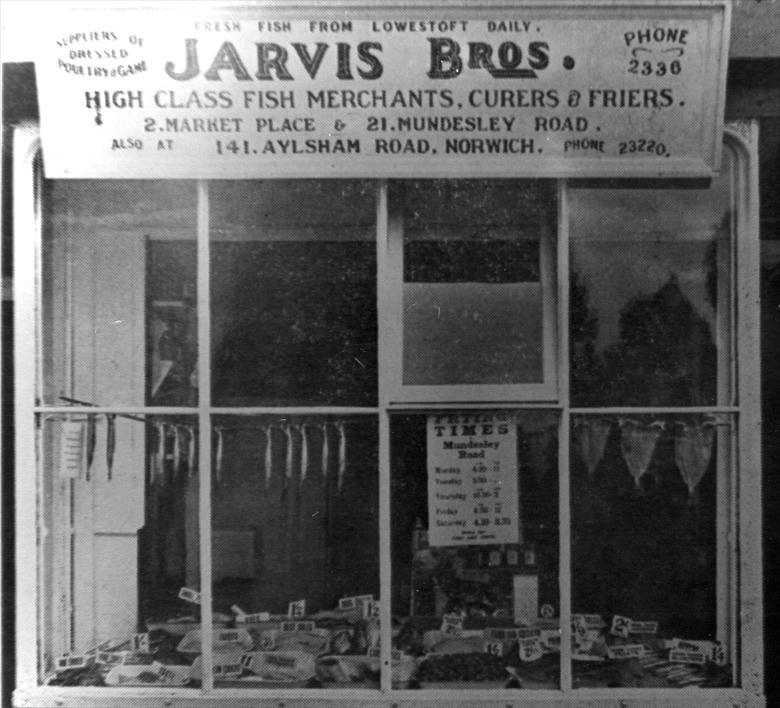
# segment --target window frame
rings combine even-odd
[[[678,409],[576,408],[569,405],[568,356],[568,219],[565,179],[558,181],[557,310],[557,396],[543,401],[509,401],[399,400],[387,375],[393,362],[386,326],[378,328],[379,401],[377,407],[213,408],[210,399],[208,292],[209,270],[208,193],[206,180],[198,182],[198,284],[199,402],[197,407],[98,407],[41,405],[36,382],[41,359],[38,355],[41,273],[40,251],[42,202],[38,127],[33,123],[21,123],[14,132],[14,328],[16,459],[16,587],[29,590],[16,594],[17,680],[15,699],[18,705],[104,705],[109,698],[114,705],[141,706],[151,698],[217,705],[239,705],[257,699],[301,705],[339,704],[345,699],[385,706],[400,702],[432,705],[517,703],[569,705],[584,702],[661,700],[674,705],[763,705],[763,610],[761,552],[760,366],[759,347],[758,137],[756,121],[727,125],[723,142],[734,148],[734,194],[737,210],[735,234],[736,286],[731,296],[736,316],[735,332],[739,399],[736,405]],[[390,660],[391,634],[381,634],[381,689],[302,689],[214,689],[210,673],[200,689],[120,688],[65,688],[38,686],[36,637],[43,621],[38,600],[39,540],[48,532],[39,516],[39,474],[36,460],[37,416],[94,413],[198,414],[200,429],[210,429],[212,415],[263,413],[364,413],[379,416],[379,474],[380,588],[390,588],[390,416],[396,412],[477,408],[554,408],[560,412],[559,447],[559,568],[561,640],[559,691],[466,690],[461,692],[392,690]],[[572,415],[607,412],[722,412],[736,416],[737,507],[731,511],[740,521],[735,533],[740,556],[732,561],[739,620],[735,687],[682,692],[678,689],[572,689],[570,654],[570,540],[569,441]],[[389,213],[387,180],[377,180],[377,250],[379,322],[393,284],[385,275],[392,270],[392,220]],[[204,627],[211,623],[211,484],[199,484],[201,583]],[[199,435],[199,459],[211,460],[211,435]],[[391,617],[389,602],[381,606],[381,625],[389,628]],[[210,665],[211,645],[204,644],[203,663]],[[201,471],[201,479],[212,479],[208,463]]]

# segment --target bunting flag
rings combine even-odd
[[[663,423],[657,420],[647,425],[634,420],[624,419],[619,422],[621,430],[621,452],[629,471],[635,482],[637,489],[641,489],[640,479],[646,472],[651,460],[659,437],[664,427]]]
[[[675,462],[689,491],[690,499],[693,500],[695,490],[705,474],[711,458],[715,434],[715,424],[711,422],[706,422],[700,425],[692,425],[678,424],[675,439]]]
[[[611,421],[601,418],[582,418],[575,423],[574,430],[576,443],[582,460],[586,467],[589,477],[593,477],[594,472],[603,458],[606,445],[612,426]]]

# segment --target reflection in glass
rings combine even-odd
[[[438,415],[395,415],[391,425],[392,613],[396,623],[392,647],[416,662],[416,668],[397,667],[394,680],[400,684],[428,688],[557,688],[559,684],[558,557],[558,416],[544,412],[456,412]],[[513,488],[514,499],[503,498],[502,487]],[[484,528],[490,532],[469,542],[468,533],[476,535]],[[436,463],[442,451],[451,464]],[[502,529],[512,528],[512,538],[504,537]],[[499,426],[508,425],[508,433],[503,439]],[[499,448],[485,447],[485,443],[499,443]],[[501,504],[500,514],[494,509],[497,499]],[[505,438],[511,447],[500,448]]]
[[[575,687],[718,687],[731,685],[731,653],[734,642],[733,598],[728,580],[732,568],[728,545],[731,417],[691,415],[665,416],[575,416],[572,425],[571,489],[572,537],[572,612],[583,616],[574,623],[573,671]]]
[[[211,249],[213,400],[216,405],[374,405],[376,400],[376,261],[374,195],[371,183],[342,180],[274,181],[221,181],[210,184]]]
[[[570,331],[571,343],[571,384],[573,405],[623,405],[678,406],[728,404],[732,401],[731,332],[732,208],[729,153],[725,152],[722,174],[714,179],[709,190],[571,188],[569,192],[571,233]]]
[[[554,201],[541,183],[486,180],[437,181],[410,181],[405,184],[403,211],[404,249],[403,321],[404,325],[403,378],[404,385],[505,384],[543,382],[542,283],[539,239],[554,213]]]
[[[162,245],[195,238],[196,193],[194,182],[113,180],[103,181],[59,180],[45,182],[47,210],[43,221],[42,293],[42,398],[46,403],[61,404],[64,398],[100,405],[191,404],[191,395],[172,395],[171,382],[180,376],[181,362],[176,363],[177,342],[173,347],[159,341],[166,330],[195,328],[195,310],[184,304],[194,297],[194,261],[178,260],[178,252],[166,249]],[[171,334],[175,341],[185,335]],[[194,358],[194,343],[188,356]]]
[[[215,612],[232,617],[235,636],[214,639],[215,667],[236,666],[232,671],[215,670],[216,685],[249,688],[273,684],[288,687],[376,687],[380,660],[371,652],[378,649],[378,618],[373,616],[379,596],[377,424],[375,417],[311,416],[289,417],[221,417],[215,420],[212,499],[212,575]]]
[[[64,416],[44,414],[41,432],[41,496],[50,503],[42,507],[47,534],[42,538],[40,565],[41,600],[40,675],[43,683],[60,686],[195,685],[190,673],[192,658],[179,649],[184,634],[199,627],[199,604],[182,600],[182,587],[198,592],[198,504],[197,421],[194,417],[96,414]]]

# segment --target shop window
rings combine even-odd
[[[556,209],[553,189],[545,182],[485,180],[412,180],[399,184],[390,194],[390,215],[394,316],[403,326],[391,329],[393,351],[399,355],[390,374],[393,400],[458,400],[543,399],[555,396],[554,234]]]
[[[38,445],[41,540],[39,681],[49,685],[183,687],[206,692],[241,687],[267,697],[277,688],[317,689],[490,690],[514,700],[520,692],[618,687],[719,687],[739,684],[737,516],[740,415],[737,406],[735,157],[727,151],[723,173],[706,189],[496,180],[119,182],[45,182],[42,246]]]
[[[734,211],[729,150],[724,151],[724,169],[708,189],[620,188],[576,188],[569,190],[571,262],[571,399],[574,406],[698,406],[731,405],[735,399],[733,379],[733,236]]]

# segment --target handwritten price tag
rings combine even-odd
[[[134,634],[131,639],[131,650],[138,653],[150,653],[150,642],[148,633],[140,633],[138,634]]]
[[[56,667],[58,671],[82,668],[86,667],[88,663],[88,658],[84,655],[64,655],[56,659]]]
[[[241,623],[259,623],[266,622],[270,621],[271,617],[270,612],[262,612],[258,613],[254,613],[236,617],[236,622]]]
[[[543,655],[543,650],[538,637],[531,638],[519,639],[518,644],[519,657],[522,662],[529,663],[540,659]]]
[[[315,623],[312,621],[305,621],[289,622],[290,621],[280,623],[280,631],[288,633],[297,632],[312,632],[315,628]]]
[[[607,655],[609,658],[614,660],[621,659],[640,658],[644,656],[645,652],[644,644],[626,644],[624,645],[616,645],[607,647]]]
[[[199,592],[186,587],[182,587],[178,594],[178,598],[191,603],[196,604],[201,604],[201,595]]]
[[[456,614],[444,614],[441,629],[443,633],[454,636],[460,636],[463,631],[463,616]]]
[[[631,621],[629,625],[629,634],[657,634],[658,628],[658,622],[652,621]]]
[[[305,617],[306,613],[306,599],[299,600],[289,603],[288,608],[288,618],[300,618]]]
[[[611,635],[626,638],[629,636],[629,631],[632,620],[629,618],[617,615],[614,615],[612,621],[610,632]]]
[[[380,600],[371,600],[363,603],[363,619],[368,620],[374,620],[378,621],[380,616]]]
[[[676,649],[671,649],[669,655],[669,661],[677,663],[706,664],[706,657],[703,652],[694,650]]]

